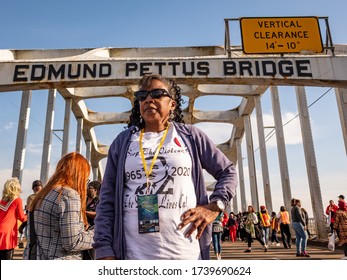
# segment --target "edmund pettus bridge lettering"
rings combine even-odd
[[[290,60],[283,59],[275,60],[242,60],[188,61],[156,61],[134,62],[125,62],[121,63],[117,62],[109,63],[66,63],[42,64],[15,64],[13,72],[13,82],[44,82],[67,81],[94,79],[109,79],[135,77],[140,77],[147,73],[156,73],[163,74],[174,77],[184,77],[188,76],[203,77],[209,76],[212,68],[225,77],[251,77],[274,76],[279,75],[283,77],[293,77],[308,78],[312,77],[310,60],[306,59]]]

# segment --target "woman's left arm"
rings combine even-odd
[[[182,222],[178,225],[180,229],[189,224],[192,224],[186,233],[186,237],[189,237],[197,228],[198,232],[196,238],[199,239],[207,225],[214,221],[217,216],[221,211],[217,206],[216,201],[221,200],[225,207],[228,205],[233,196],[234,196],[237,184],[237,178],[235,169],[233,164],[202,131],[193,128],[194,137],[199,160],[202,168],[212,175],[217,181],[213,192],[210,198],[210,203],[206,205],[200,205],[185,212],[181,217]]]
[[[214,202],[221,199],[224,204],[226,208],[230,201],[235,195],[236,189],[238,183],[237,178],[237,174],[234,165],[226,156],[212,141],[206,134],[201,131],[198,131],[198,136],[196,139],[197,148],[201,165],[207,172],[215,178],[216,182],[214,189],[210,197],[210,201]]]
[[[59,203],[59,210],[60,220],[59,224],[63,248],[67,251],[79,251],[89,249],[91,249],[93,240],[94,232],[93,230],[85,230],[83,221],[81,218],[81,205],[80,198],[77,192],[74,193],[70,192],[66,195],[62,193],[61,199]]]
[[[252,213],[253,224],[258,224],[259,220],[257,215],[258,214]]]
[[[27,216],[24,212],[23,210],[23,206],[22,199],[20,198],[18,198],[17,211],[16,209],[17,213],[17,219],[21,221],[22,222],[28,221],[27,220]]]

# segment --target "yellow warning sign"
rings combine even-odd
[[[323,52],[323,47],[318,18],[316,17],[279,17],[277,18],[267,17],[265,18],[240,18],[240,22],[242,39],[242,46],[243,52],[247,54],[282,53],[292,53],[311,52],[318,53]]]

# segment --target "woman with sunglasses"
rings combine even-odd
[[[210,259],[211,224],[225,208],[234,195],[237,182],[234,166],[203,132],[191,125],[184,124],[181,106],[181,90],[176,83],[154,73],[143,77],[139,84],[139,91],[135,92],[135,99],[127,129],[118,135],[110,147],[96,215],[94,245],[96,252],[96,259]],[[203,176],[203,169],[210,173],[217,181],[213,193],[208,197]]]

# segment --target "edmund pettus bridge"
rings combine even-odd
[[[252,205],[259,210],[259,190],[263,191],[265,203],[269,211],[273,210],[273,195],[270,187],[269,172],[261,102],[261,98],[266,91],[270,90],[279,164],[282,198],[284,206],[289,209],[292,196],[280,102],[280,86],[289,86],[295,89],[309,189],[314,221],[313,228],[317,240],[327,241],[325,208],[323,204],[310,121],[305,87],[313,87],[334,88],[345,149],[347,144],[347,45],[334,45],[327,27],[326,42],[322,42],[322,52],[315,52],[304,50],[296,53],[254,54],[245,53],[240,46],[232,46],[230,42],[229,20],[225,19],[225,46],[210,46],[147,48],[119,48],[20,50],[0,49],[0,92],[22,91],[22,93],[12,175],[22,180],[27,134],[30,129],[29,122],[32,93],[38,90],[47,90],[47,101],[40,178],[43,182],[47,181],[49,173],[55,106],[55,102],[58,93],[65,101],[64,125],[62,131],[62,155],[67,153],[71,136],[69,132],[71,118],[77,122],[75,151],[81,152],[82,140],[86,147],[85,155],[91,165],[93,179],[102,180],[103,174],[102,160],[106,158],[110,143],[102,143],[95,131],[96,127],[127,123],[130,111],[99,112],[89,109],[86,101],[100,99],[120,100],[125,98],[132,104],[139,80],[145,73],[154,72],[174,80],[181,86],[183,95],[187,101],[187,106],[183,109],[185,123],[196,124],[205,122],[230,124],[232,128],[229,139],[218,146],[237,167],[239,178],[237,197],[232,203],[232,211],[236,212],[247,208],[246,199],[246,190],[250,191]],[[222,96],[235,97],[240,103],[230,110],[210,111],[198,110],[195,106],[196,99],[207,96]],[[263,184],[262,189],[257,186],[251,118],[249,118],[255,110]],[[246,185],[242,157],[247,157],[249,185]],[[247,151],[242,151],[241,146],[244,141]]]

